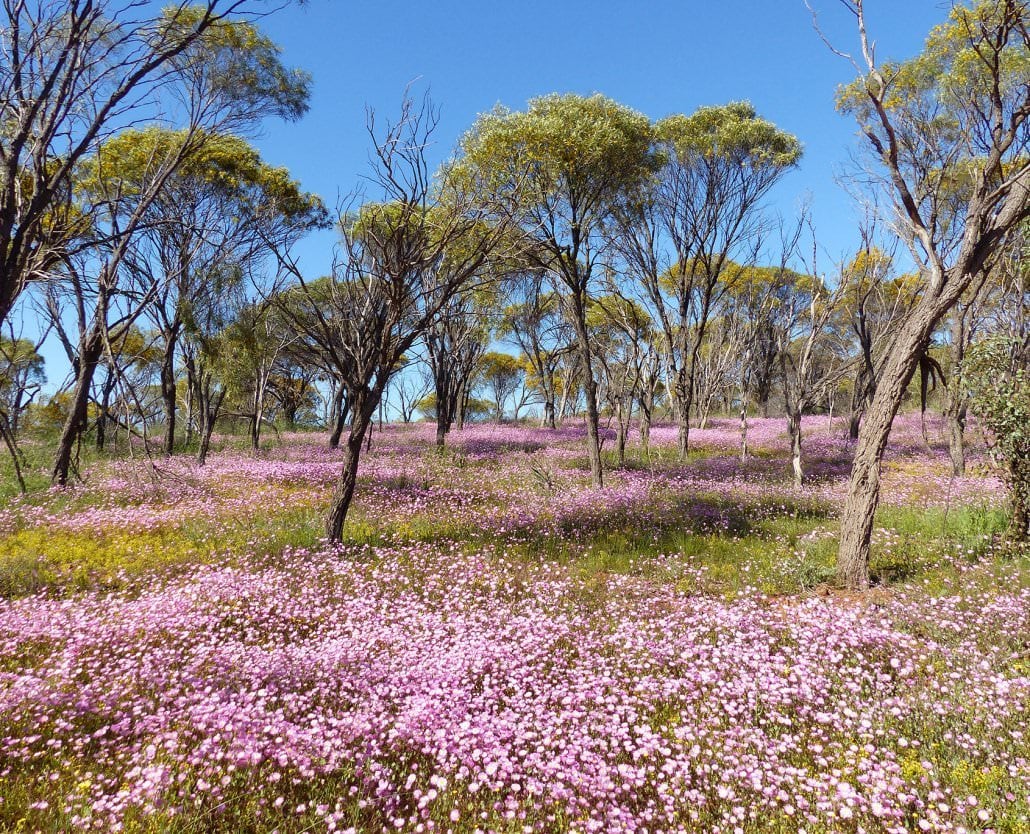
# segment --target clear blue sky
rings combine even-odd
[[[355,187],[367,167],[368,139],[364,126],[366,104],[385,117],[396,114],[405,86],[417,79],[419,92],[427,88],[442,112],[433,155],[442,161],[478,114],[500,103],[518,110],[532,97],[552,92],[603,93],[654,118],[736,100],[750,100],[764,117],[798,136],[806,151],[801,166],[781,183],[774,195],[775,207],[792,215],[801,196],[809,193],[821,247],[820,271],[856,245],[856,209],[834,178],[859,146],[853,121],[834,112],[835,87],[854,78],[851,66],[821,43],[803,0],[639,0],[635,3],[612,0],[525,0],[505,3],[446,0],[435,2],[312,0],[303,8],[293,7],[265,18],[262,28],[283,47],[284,62],[306,69],[314,78],[309,114],[296,124],[267,123],[255,142],[268,162],[288,167],[307,190],[319,193],[330,206]],[[945,18],[950,4],[939,0],[867,0],[868,23],[881,57],[905,58],[919,51],[930,28]],[[854,22],[837,0],[810,0],[820,13],[820,23],[838,47],[857,51]],[[326,233],[306,239],[298,249],[303,270],[312,277],[328,271],[335,235]],[[51,391],[60,384],[69,366],[55,338],[43,347]]]
[[[855,76],[848,62],[832,54],[817,36],[804,0],[639,0],[635,3],[606,0],[525,0],[507,3],[448,0],[432,2],[312,0],[305,8],[282,11],[265,21],[265,30],[283,46],[286,61],[309,70],[314,80],[310,112],[298,124],[268,125],[257,143],[269,162],[288,166],[307,189],[319,193],[330,205],[351,189],[367,166],[368,140],[363,127],[366,103],[383,116],[395,115],[405,86],[416,79],[442,109],[435,153],[442,160],[477,115],[498,103],[521,109],[531,97],[552,92],[603,93],[654,118],[733,100],[750,99],[761,115],[798,136],[806,149],[803,163],[779,186],[774,199],[781,212],[792,214],[801,195],[810,192],[818,236],[825,251],[819,269],[854,245],[856,213],[850,198],[834,180],[859,145],[853,120],[835,113],[835,87]],[[880,56],[905,58],[919,51],[930,28],[945,18],[949,4],[936,0],[868,0],[867,18]],[[853,19],[837,0],[811,0],[827,33],[839,47],[858,51]],[[332,235],[306,241],[301,251],[305,271],[316,274],[328,268]]]

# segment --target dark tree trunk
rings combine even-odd
[[[174,364],[175,350],[175,340],[170,338],[166,345],[160,371],[160,381],[165,421],[165,430],[163,447],[165,455],[171,455],[174,451],[176,420],[176,400],[177,396]]]
[[[334,449],[339,447],[341,437],[345,427],[348,410],[346,399],[346,390],[342,384],[335,389],[330,413],[331,429],[329,440],[329,448]]]
[[[96,448],[99,452],[104,450],[106,442],[106,429],[109,419],[110,399],[117,378],[113,367],[109,367],[108,374],[103,384],[96,427]]]
[[[576,332],[583,372],[583,387],[585,396],[588,440],[588,455],[593,485],[599,488],[603,486],[603,470],[599,426],[599,414],[597,398],[597,386],[594,378],[592,349],[585,323],[585,312],[582,298],[575,298],[574,328]]]
[[[853,442],[858,440],[861,423],[861,421],[864,411],[863,409],[856,409],[851,411],[849,418],[849,423],[848,434],[849,440]]]
[[[547,399],[544,404],[544,422],[545,426],[551,429],[557,429],[555,404],[553,399]]]
[[[360,401],[354,404],[351,427],[345,446],[344,460],[340,478],[335,489],[329,512],[327,516],[325,530],[327,538],[332,542],[339,542],[342,538],[343,527],[352,501],[357,479],[360,456],[363,442],[377,404],[372,400],[381,398],[381,391],[378,397],[370,395],[368,401]]]
[[[747,408],[742,408],[740,412],[740,461],[746,462],[748,455],[748,429]]]
[[[105,334],[107,326],[108,292],[105,280],[106,276],[102,275],[99,283],[100,287],[90,329],[81,339],[79,354],[75,362],[76,384],[74,389],[69,413],[62,430],[52,471],[52,482],[61,486],[67,485],[75,450],[86,426],[89,398],[92,382],[103,352]]]
[[[52,482],[61,486],[67,485],[76,446],[86,426],[90,391],[94,375],[103,351],[103,340],[99,325],[95,324],[83,345],[78,361],[78,373],[68,416],[64,424],[59,442],[52,471]]]

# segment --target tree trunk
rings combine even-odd
[[[344,406],[344,402],[346,391],[343,385],[339,384],[334,392],[330,414],[330,419],[332,426],[329,441],[329,448],[334,449],[338,448],[345,424],[347,414],[347,410]]]
[[[556,429],[555,403],[552,398],[544,402],[544,422],[545,426],[551,429]]]
[[[746,462],[748,455],[748,427],[747,410],[746,407],[741,409],[740,414],[740,458],[741,462]]]
[[[96,447],[97,451],[103,451],[106,443],[106,428],[109,418],[110,397],[112,393],[116,379],[114,368],[110,367],[104,382],[102,390],[99,412],[96,427]]]
[[[625,463],[625,454],[628,430],[628,423],[621,400],[620,400],[617,412],[617,427],[616,450],[618,463],[621,468]]]
[[[848,434],[849,440],[853,442],[858,440],[863,413],[864,413],[862,409],[852,410],[852,411],[849,417],[849,425]]]
[[[265,397],[265,385],[262,378],[264,374],[259,373],[259,377],[255,382],[255,391],[253,401],[254,410],[251,426],[251,445],[253,450],[256,451],[260,449],[260,442],[261,426],[263,421],[263,417]]]
[[[598,488],[603,487],[603,470],[599,429],[599,415],[597,399],[597,386],[594,377],[592,351],[583,316],[577,315],[574,322],[580,349],[580,356],[583,367],[583,385],[586,403],[587,432],[588,436],[588,453],[593,485]]]
[[[69,413],[63,427],[52,470],[52,483],[62,486],[67,485],[76,447],[86,424],[90,391],[93,378],[103,352],[103,328],[106,324],[106,300],[100,300],[94,318],[94,322],[89,333],[83,341],[78,359],[77,376]]]
[[[467,401],[466,386],[463,382],[458,392],[456,399],[456,406],[454,416],[456,423],[456,429],[463,432],[465,425]]]
[[[949,406],[945,411],[944,417],[949,443],[949,455],[951,460],[953,476],[960,477],[965,474],[964,433],[966,410],[964,405],[955,405],[949,398]]]
[[[791,446],[791,461],[794,487],[801,488],[804,484],[805,477],[803,468],[802,449],[802,433],[801,412],[793,410],[787,414],[788,430]]]
[[[678,421],[678,432],[677,437],[678,453],[680,461],[686,461],[689,449],[689,421],[692,404],[692,398],[691,394],[692,386],[685,369],[681,368],[677,373],[677,379],[674,387],[675,405]]]
[[[354,416],[345,446],[345,454],[340,479],[335,489],[329,512],[327,516],[325,529],[327,538],[332,542],[339,542],[342,538],[343,527],[352,501],[357,478],[362,444],[376,406],[367,402],[359,402],[354,409]]]
[[[841,531],[837,562],[837,580],[848,589],[865,589],[870,584],[868,571],[872,530],[879,497],[881,461],[886,448],[892,424],[917,366],[920,353],[940,316],[935,307],[928,304],[924,307],[917,307],[899,332],[878,381],[876,391],[861,423],[850,479],[849,492],[841,518]]]
[[[1025,473],[1021,475],[1018,471],[1013,471],[1009,482],[1013,485],[1011,515],[1008,534],[1010,539],[1018,543],[1026,542],[1030,534],[1030,508],[1027,504],[1027,495],[1025,489],[1020,487],[1027,481]],[[1025,460],[1011,464],[1011,468],[1030,465]]]
[[[165,420],[165,429],[163,447],[165,455],[171,455],[174,451],[174,447],[176,423],[176,384],[174,368],[175,341],[169,338],[166,344],[160,371],[160,382]]]

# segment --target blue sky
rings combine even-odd
[[[304,8],[292,7],[265,17],[261,27],[282,46],[284,61],[313,74],[313,93],[308,114],[296,124],[265,124],[254,140],[268,162],[288,167],[307,190],[319,193],[330,206],[353,189],[367,169],[368,139],[364,126],[366,104],[385,117],[396,114],[406,85],[415,81],[418,93],[428,88],[442,115],[432,155],[442,161],[478,115],[499,103],[518,110],[532,97],[552,92],[603,93],[654,118],[736,100],[751,100],[760,114],[801,139],[806,153],[798,170],[788,175],[773,194],[774,208],[791,216],[803,195],[810,195],[820,246],[820,272],[856,245],[856,212],[851,198],[834,180],[860,145],[853,121],[834,112],[835,87],[854,78],[851,66],[821,43],[803,0],[650,0],[634,3],[611,0],[527,0],[505,3],[446,0],[435,2],[312,0]],[[936,0],[867,0],[867,19],[880,56],[905,58],[919,51],[930,28],[945,18],[949,4]],[[820,24],[839,48],[857,49],[854,22],[837,0],[810,0],[820,13]],[[326,233],[306,239],[297,249],[304,272],[312,276],[326,273],[332,260],[333,233]],[[51,391],[60,385],[69,365],[56,339],[43,346]]]
[[[859,146],[854,122],[834,111],[834,89],[855,76],[848,62],[832,54],[817,36],[804,0],[677,0],[628,2],[565,0],[496,3],[456,0],[428,3],[389,1],[370,3],[312,0],[304,9],[292,8],[266,19],[264,29],[283,46],[285,60],[308,70],[315,78],[310,112],[298,124],[269,124],[256,142],[269,162],[288,166],[305,187],[320,194],[330,204],[352,189],[367,166],[368,139],[363,127],[366,103],[384,117],[396,114],[406,84],[417,79],[419,92],[428,87],[442,114],[434,152],[442,160],[478,114],[500,103],[518,110],[533,96],[554,92],[603,93],[654,118],[733,100],[750,99],[761,115],[798,136],[806,151],[801,166],[783,181],[773,196],[778,210],[791,215],[803,194],[809,193],[822,249],[820,269],[855,245],[856,212],[851,199],[834,180]],[[867,0],[869,26],[881,56],[907,57],[919,51],[929,29],[945,18],[949,4],[934,0]],[[827,33],[840,48],[858,50],[853,19],[836,0],[811,0]],[[305,272],[323,273],[330,263],[331,234],[307,241],[300,249]]]

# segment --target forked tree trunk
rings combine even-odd
[[[544,404],[544,425],[551,429],[556,429],[555,405],[553,399],[547,399]]]
[[[332,426],[329,439],[329,446],[332,450],[338,448],[345,424],[347,413],[345,406],[345,400],[346,390],[341,383],[334,392],[330,416]]]
[[[63,426],[52,470],[52,482],[60,486],[67,485],[76,446],[86,426],[90,391],[94,375],[103,352],[102,322],[106,319],[106,303],[101,302],[102,307],[98,307],[91,330],[83,342],[78,360],[77,377],[68,415]]]

